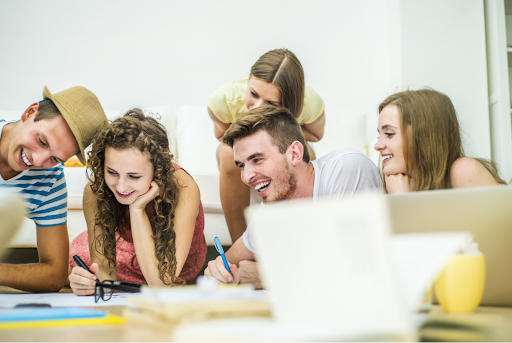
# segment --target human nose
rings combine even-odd
[[[261,99],[259,99],[255,101],[252,107],[253,108],[255,108],[263,106],[266,103]]]
[[[383,138],[379,138],[376,143],[374,147],[375,150],[378,151],[379,151],[385,148],[385,144],[383,143],[381,139]]]
[[[58,163],[52,163],[51,156],[50,152],[45,151],[41,151],[43,152],[33,152],[31,157],[32,159],[32,164],[36,167],[49,168],[53,167],[53,166]]]
[[[119,177],[117,184],[117,190],[122,193],[125,193],[128,189],[129,188],[128,181],[125,177]]]
[[[249,167],[249,169],[246,165],[242,171],[241,176],[242,180],[245,184],[250,185],[251,181],[255,178],[257,174],[254,170]]]

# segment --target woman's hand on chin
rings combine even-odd
[[[408,175],[404,174],[399,174],[389,175],[385,174],[386,187],[388,194],[405,193],[410,192],[410,179]]]
[[[156,182],[152,180],[150,187],[146,193],[139,195],[135,201],[131,204],[129,205],[129,209],[132,210],[145,210],[147,204],[151,201],[156,198],[156,197],[159,193],[159,188]]]

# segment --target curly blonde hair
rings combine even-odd
[[[95,225],[99,230],[100,234],[96,236],[94,244],[96,252],[104,254],[110,268],[116,268],[116,232],[120,234],[121,226],[130,230],[130,223],[128,219],[128,206],[119,203],[105,181],[105,152],[108,147],[118,150],[136,149],[147,155],[154,169],[154,179],[159,188],[159,193],[153,201],[154,209],[154,215],[151,219],[155,244],[155,252],[158,262],[159,277],[166,286],[185,283],[175,276],[177,266],[175,242],[176,236],[173,226],[174,212],[178,203],[179,191],[177,181],[173,175],[175,169],[172,163],[173,156],[170,152],[166,130],[163,125],[153,118],[145,116],[142,110],[135,108],[113,122],[97,134],[93,142],[92,149],[89,153],[88,166],[89,170],[88,178],[91,183],[91,188],[96,197],[97,212],[95,218]],[[97,248],[100,244],[103,248],[102,252]]]

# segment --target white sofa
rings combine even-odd
[[[206,106],[182,106],[175,112],[166,107],[159,107],[144,109],[146,113],[158,117],[167,128],[171,149],[174,153],[176,161],[190,173],[197,183],[201,192],[201,198],[205,214],[205,234],[207,243],[213,246],[213,237],[218,236],[223,245],[230,245],[231,241],[223,214],[219,196],[219,175],[216,162],[215,153],[219,143],[215,138],[213,132],[213,125],[206,112]],[[318,158],[335,149],[343,147],[348,147],[356,149],[368,154],[367,124],[366,115],[351,112],[335,111],[326,111],[327,122],[324,137],[320,142],[312,144]],[[70,241],[86,229],[86,225],[82,210],[82,194],[86,181],[85,168],[65,168],[68,191],[68,228]],[[36,235],[34,223],[30,220],[26,219],[22,228],[13,241],[12,247],[36,247]],[[0,111],[0,119],[17,119],[21,117],[21,112]],[[107,117],[112,120],[122,115],[126,111],[107,111]],[[259,201],[258,196],[254,193],[250,201]]]

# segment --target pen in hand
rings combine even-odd
[[[90,273],[94,275],[94,274],[82,260],[79,256],[75,254],[74,256],[73,254],[73,258],[76,264],[80,267],[86,270]]]
[[[214,240],[214,244],[216,249],[219,253],[223,261],[224,265],[224,266],[231,275],[233,276],[233,275],[229,267],[229,265],[225,256],[223,248],[218,237],[215,237]],[[234,279],[232,279],[231,283],[234,283]]]

